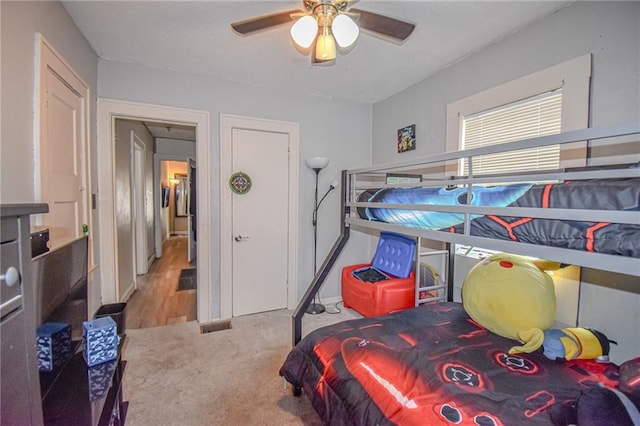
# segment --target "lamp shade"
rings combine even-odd
[[[306,165],[310,168],[315,170],[319,170],[323,169],[329,164],[329,160],[326,157],[314,156],[306,159]]]
[[[334,18],[331,29],[334,36],[335,40],[340,47],[345,48],[351,46],[356,40],[359,34],[359,27],[350,17],[344,14],[340,14]]]
[[[318,31],[318,26],[314,16],[306,15],[297,20],[295,24],[291,28],[290,33],[295,43],[302,48],[306,48],[310,47],[314,40]]]

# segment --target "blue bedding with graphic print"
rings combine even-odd
[[[629,179],[572,181],[550,184],[520,184],[473,188],[469,202],[467,189],[459,187],[443,188],[387,188],[362,194],[358,201],[385,203],[437,205],[466,205],[492,207],[530,207],[630,211],[640,211],[640,177]],[[490,215],[472,215],[470,235],[565,248],[633,257],[640,257],[640,213],[636,224],[623,224],[604,222],[584,222],[578,221]],[[455,213],[377,208],[357,208],[361,218],[412,227],[462,233],[465,214]]]

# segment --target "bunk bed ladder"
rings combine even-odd
[[[422,251],[422,237],[416,237],[417,241],[417,246],[415,262],[415,306],[425,303],[434,302],[442,302],[449,301],[450,289],[450,274],[449,261],[450,251],[448,246],[446,250],[438,250]],[[422,286],[423,263],[426,268],[429,263],[424,263],[422,258],[442,256],[440,264],[437,269],[443,276],[436,276],[433,285],[426,286]]]
[[[302,337],[302,318],[313,299],[321,287],[334,264],[341,253],[349,238],[350,230],[346,220],[350,213],[350,208],[346,203],[349,188],[348,175],[345,169],[342,173],[341,198],[341,233],[335,242],[332,248],[317,272],[307,290],[297,306],[292,316],[293,340],[293,346],[295,347]]]

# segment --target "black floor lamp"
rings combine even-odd
[[[306,159],[306,165],[315,172],[315,191],[313,215],[312,221],[313,227],[313,266],[314,278],[317,271],[317,213],[320,206],[323,201],[332,190],[338,187],[337,181],[332,182],[329,188],[318,202],[318,178],[320,171],[328,165],[329,161],[326,157],[311,157]],[[325,312],[325,307],[320,303],[316,303],[317,293],[314,297],[314,302],[310,304],[306,311],[308,314],[319,314]]]

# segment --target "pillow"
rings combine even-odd
[[[635,426],[640,425],[640,356],[622,364],[617,371],[618,389],[594,385],[590,388],[582,392],[576,400],[559,402],[551,406],[550,413],[553,423],[558,426],[576,425],[583,426]],[[612,366],[615,364],[604,364],[597,363],[598,366]],[[583,366],[594,364],[579,364]]]
[[[636,393],[640,394],[640,357],[637,357],[622,364],[619,369],[619,389],[624,392],[629,393]]]
[[[523,346],[513,346],[508,353],[533,352],[543,344],[544,338],[543,330],[549,329],[553,324],[556,313],[556,299],[554,286],[551,277],[530,260],[524,257],[503,253],[499,253],[490,256],[475,265],[467,275],[462,288],[462,299],[465,310],[472,319],[492,332],[504,337],[524,342]]]
[[[578,425],[594,426],[598,425],[617,426],[632,426],[640,424],[640,394],[636,393],[625,393],[619,390],[598,387],[587,390],[579,397],[576,406],[576,416]]]

